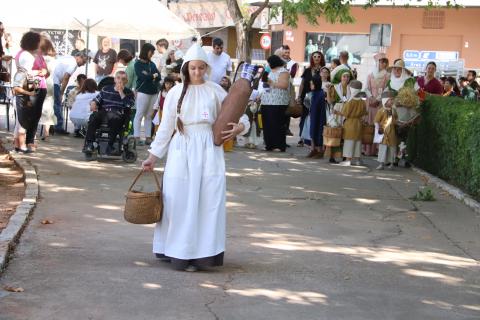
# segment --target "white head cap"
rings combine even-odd
[[[207,65],[207,73],[209,76],[211,68],[209,64],[208,57],[205,51],[198,43],[194,43],[188,50],[183,58],[182,71],[184,66],[187,62],[197,60],[205,62]]]

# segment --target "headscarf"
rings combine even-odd
[[[337,66],[331,73],[331,81],[333,84],[337,84],[341,82],[342,75],[345,73],[349,73],[350,75],[350,79],[353,79],[353,76],[350,70],[347,66],[343,65],[339,65],[341,66]]]
[[[402,73],[400,77],[398,79],[392,71],[390,78],[390,87],[395,90],[397,91],[401,89],[404,85],[405,81],[409,79],[410,77],[409,73],[407,73],[405,69],[402,69]]]

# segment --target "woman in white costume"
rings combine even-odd
[[[217,84],[203,79],[210,69],[206,53],[198,44],[194,44],[185,55],[181,71],[183,83],[172,88],[168,93],[165,101],[162,119],[154,141],[151,145],[149,158],[142,163],[143,169],[147,171],[153,170],[156,160],[168,154],[164,172],[163,187],[164,210],[162,221],[156,224],[153,242],[153,251],[157,257],[171,262],[175,269],[183,269],[187,271],[196,271],[200,267],[222,266],[225,247],[226,203],[226,188],[225,165],[223,147],[214,145],[212,126],[219,113],[222,102],[228,93]],[[245,134],[249,128],[248,119],[242,118],[239,124],[231,123],[232,129],[224,132],[225,137],[232,138],[239,134]]]

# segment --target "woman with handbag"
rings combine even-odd
[[[138,145],[144,145],[143,141],[140,141],[141,125],[142,120],[144,120],[145,138],[145,144],[149,145],[151,144],[153,109],[159,91],[160,73],[155,64],[151,59],[156,49],[152,44],[146,43],[142,47],[139,55],[139,59],[135,63],[135,73],[137,77],[137,81],[135,89],[137,93],[136,100],[136,111],[133,124],[134,130],[134,136],[138,141]]]
[[[286,152],[286,128],[285,123],[286,119],[285,114],[290,101],[290,77],[289,72],[285,67],[285,63],[278,55],[273,55],[266,59],[271,69],[268,75],[268,79],[266,83],[268,87],[263,93],[261,99],[261,107],[265,148],[266,151],[275,151]]]
[[[40,61],[35,62],[41,39],[40,34],[35,32],[28,32],[23,35],[20,45],[22,49],[15,58],[17,69],[13,82],[14,91],[16,96],[15,99],[17,114],[17,122],[15,128],[14,138],[15,150],[18,152],[29,153],[35,151],[34,141],[38,123],[42,113],[42,108],[46,95],[47,89],[40,87],[41,79],[48,75],[48,71],[45,64]]]
[[[206,53],[198,44],[194,44],[186,53],[181,72],[183,83],[175,86],[168,92],[164,105],[162,119],[154,141],[152,142],[148,159],[143,162],[142,166],[145,171],[153,171],[156,161],[168,152],[163,179],[163,202],[164,208],[162,221],[156,224],[153,242],[153,251],[157,257],[171,262],[174,268],[189,271],[196,271],[200,267],[222,266],[225,247],[226,201],[226,184],[224,155],[223,146],[215,146],[212,127],[220,111],[221,105],[227,94],[218,84],[205,80],[205,76],[210,70]],[[244,123],[230,123],[232,130],[223,131],[224,139],[233,139],[236,135],[245,133],[248,129],[248,121]]]

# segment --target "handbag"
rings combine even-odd
[[[24,90],[29,92],[33,92],[38,90],[40,86],[40,81],[37,79],[28,74],[28,70],[22,66],[20,65],[19,58],[21,54],[25,50],[21,50],[17,55],[15,58],[16,68],[17,66],[17,72],[15,75],[15,79],[16,81],[19,77],[21,80],[23,91]]]
[[[295,98],[295,91],[293,85],[290,85],[290,97],[289,104],[285,113],[287,117],[288,116],[289,116],[293,118],[298,118],[302,116],[303,112],[303,105],[297,102]]]
[[[126,199],[124,211],[124,219],[128,222],[135,224],[152,224],[161,221],[163,212],[163,201],[162,188],[156,173],[152,171],[157,187],[157,191],[151,192],[145,192],[133,190],[132,189],[135,184],[143,173],[145,171],[141,170],[134,180],[125,196]]]

